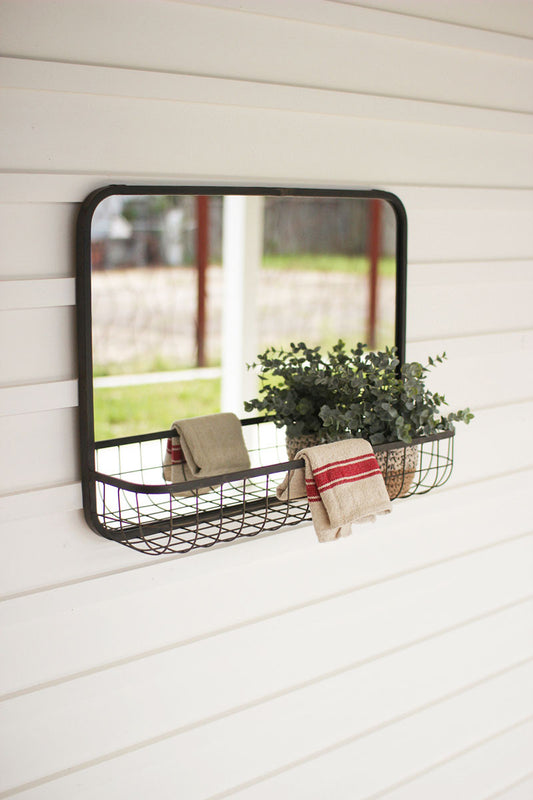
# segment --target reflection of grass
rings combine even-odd
[[[154,385],[146,385],[110,388],[98,388],[94,390],[95,422],[95,440],[99,440],[169,429],[175,419],[197,416],[218,412],[220,408],[220,379],[214,379]]]
[[[335,254],[298,254],[292,255],[281,254],[277,255],[263,255],[263,267],[271,269],[310,271],[341,272],[349,272],[364,275],[368,273],[369,263],[365,256],[350,256]],[[395,275],[395,257],[382,257],[379,263],[379,273],[385,277],[391,277]]]

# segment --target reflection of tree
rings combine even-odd
[[[165,250],[163,241],[166,227],[166,221],[170,212],[176,209],[182,209],[184,198],[176,195],[140,195],[123,198],[122,215],[131,225],[133,231],[132,236],[134,252],[134,262],[143,265],[153,265],[165,263]]]
[[[315,197],[265,197],[264,254],[329,254],[362,255],[366,253],[370,205],[367,198]],[[113,196],[114,201],[119,201],[120,207],[116,211],[133,227],[129,256],[118,261],[108,258],[108,267],[126,263],[137,266],[169,263],[194,265],[196,256],[196,195],[163,195]],[[211,195],[209,219],[209,248],[211,263],[220,263],[222,254],[223,197]],[[391,207],[386,203],[382,203],[383,232],[381,250],[384,255],[393,255],[395,247],[395,220]],[[174,237],[179,240],[180,259],[168,258],[167,240],[176,227],[170,221],[173,214],[179,215],[179,225]]]
[[[170,210],[174,208],[180,208],[182,205],[183,197],[175,195],[147,195],[143,196],[129,197],[123,201],[122,215],[132,224],[142,220],[152,223],[157,223],[162,221],[162,217]]]

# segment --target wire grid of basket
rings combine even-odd
[[[417,438],[410,444],[399,442],[375,445],[374,449],[391,500],[412,496],[414,494],[423,494],[446,483],[450,477],[453,468],[454,448],[454,431],[447,431],[429,436]]]
[[[245,471],[177,484],[163,482],[162,465],[168,438],[175,432],[169,431],[96,443],[95,502],[94,527],[103,535],[141,552],[154,555],[188,552],[296,525],[311,518],[307,498],[279,501],[276,496],[276,488],[292,470],[303,466],[303,460],[287,461],[284,434],[268,420],[243,420],[243,434],[250,456],[251,468]],[[375,446],[375,450],[391,499],[426,492],[448,480],[453,466],[453,433],[446,433],[414,440],[412,447],[397,443]]]
[[[243,419],[243,434],[250,457],[251,468],[242,472],[176,484],[163,483],[162,466],[167,440],[174,432],[168,431],[96,444],[96,500],[98,527],[102,534],[132,548],[148,554],[185,553],[197,548],[208,548],[216,544],[250,537],[300,523],[310,517],[307,499],[280,501],[276,498],[276,489],[286,476],[289,466],[300,466],[294,462],[287,462],[283,433],[270,422]]]

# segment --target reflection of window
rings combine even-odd
[[[93,327],[96,373],[149,371],[154,368],[188,368],[194,366],[196,297],[195,248],[196,221],[194,197],[135,197],[114,195],[103,200],[95,211],[91,229],[93,280]],[[369,201],[361,198],[317,197],[267,197],[265,202],[262,249],[262,269],[258,277],[257,344],[259,349],[300,339],[313,344],[326,344],[340,336],[349,341],[368,340],[369,297],[368,258]],[[210,364],[218,364],[221,358],[223,197],[209,197],[208,253],[206,350]],[[387,203],[382,203],[382,233],[380,238],[379,305],[375,323],[377,346],[394,342],[395,288],[395,225],[393,211]]]
[[[90,246],[93,360],[95,387],[97,439],[166,427],[169,418],[181,415],[180,403],[190,396],[182,415],[208,413],[230,407],[238,413],[243,401],[255,393],[254,377],[244,367],[269,345],[280,346],[295,341],[331,346],[339,337],[350,343],[374,340],[376,348],[394,344],[397,335],[396,294],[397,285],[396,252],[398,246],[397,209],[388,199],[338,193],[265,193],[204,195],[208,216],[198,225],[200,196],[190,193],[161,195],[153,192],[129,194],[122,190],[102,196],[90,219]],[[231,214],[244,214],[232,223],[238,239],[229,250],[225,246]],[[373,242],[377,292],[372,293],[370,246]],[[203,281],[199,281],[198,251],[207,253]],[[188,373],[201,363],[212,371]],[[200,344],[206,360],[198,362]]]

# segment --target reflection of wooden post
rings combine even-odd
[[[367,343],[370,349],[375,349],[376,345],[377,296],[378,272],[378,266],[380,254],[381,226],[381,201],[373,198],[370,202],[369,217],[370,215],[369,226],[368,251],[369,263],[369,295],[367,329]]]
[[[197,352],[196,363],[199,368],[206,365],[205,345],[206,323],[206,276],[209,254],[208,237],[209,239],[208,196],[198,196],[196,200],[197,214],[197,240],[196,255],[197,277],[197,317],[196,346]]]
[[[258,196],[229,196],[224,197],[223,234],[223,273],[222,374],[221,406],[223,411],[231,411],[240,415],[243,411],[243,401],[251,399],[257,394],[257,379],[253,372],[246,370],[246,364],[254,361],[257,354],[257,286],[262,257],[263,239],[263,198]]]

